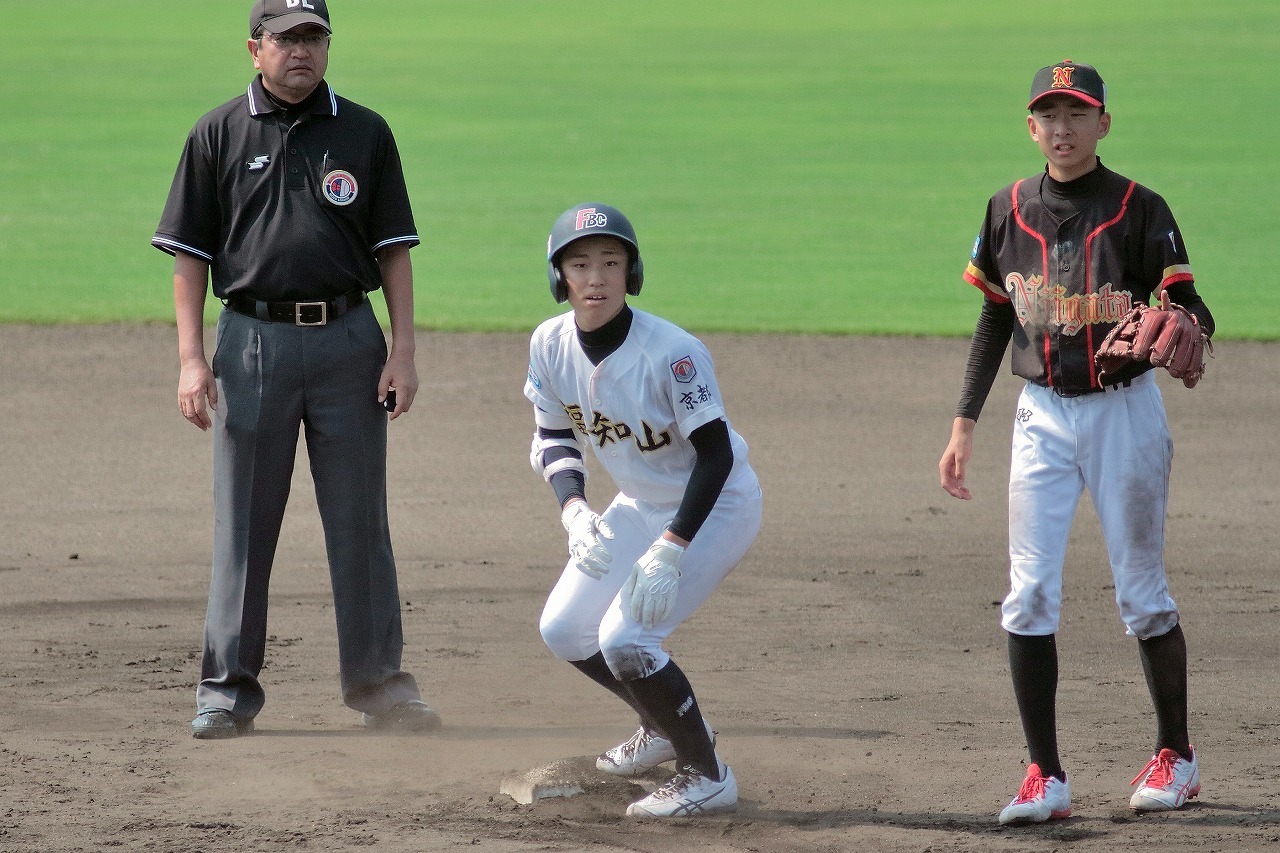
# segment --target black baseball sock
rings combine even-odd
[[[1178,625],[1163,635],[1142,640],[1138,643],[1144,672],[1157,717],[1157,733],[1156,752],[1163,748],[1172,749],[1188,761],[1193,758],[1188,733],[1187,689],[1187,653],[1184,634]]]
[[[677,754],[678,767],[691,766],[709,778],[720,782],[719,766],[711,739],[706,729],[700,709],[686,676],[672,660],[658,672],[648,677],[628,681],[627,685],[648,714],[668,735]]]
[[[1054,776],[1062,780],[1066,778],[1060,762],[1056,733],[1056,691],[1058,680],[1058,660],[1055,636],[1024,636],[1010,633],[1008,645],[1012,682],[1031,762],[1038,765],[1044,777]]]
[[[651,719],[642,705],[632,693],[627,684],[618,680],[608,667],[602,652],[598,652],[590,658],[578,661],[569,661],[573,666],[597,683],[617,696],[629,705],[640,717],[641,725],[662,737],[667,737],[664,730]]]

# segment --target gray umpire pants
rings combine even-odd
[[[214,417],[214,550],[197,710],[225,709],[242,719],[254,718],[266,700],[258,678],[264,662],[269,580],[291,482],[300,427],[305,431],[307,451],[325,538],[337,623],[341,685],[344,704],[361,712],[378,713],[401,701],[420,698],[414,678],[400,669],[403,642],[398,588],[387,517],[386,486],[387,417],[377,400],[377,385],[387,354],[385,338],[369,301],[321,328],[266,322],[225,309],[219,319],[213,368],[219,395]]]

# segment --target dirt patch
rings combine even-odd
[[[631,733],[631,713],[546,652],[537,634],[537,614],[563,560],[563,539],[549,490],[527,467],[530,410],[520,392],[527,352],[525,335],[420,334],[418,362],[424,385],[412,412],[391,426],[392,527],[405,605],[406,663],[446,721],[439,734],[421,737],[367,735],[338,697],[335,634],[323,545],[306,465],[300,465],[273,578],[265,706],[254,736],[224,743],[189,737],[211,545],[210,440],[177,414],[175,337],[171,327],[0,327],[0,851],[198,850],[577,851],[760,851],[1273,850],[1280,841],[1280,707],[1273,674],[1280,651],[1275,563],[1280,478],[1270,436],[1277,421],[1280,346],[1222,343],[1203,383],[1192,392],[1161,376],[1177,449],[1167,559],[1190,647],[1192,736],[1202,755],[1203,795],[1178,814],[1137,817],[1127,810],[1128,782],[1149,756],[1155,728],[1135,646],[1119,622],[1096,520],[1082,504],[1069,552],[1060,698],[1061,744],[1074,791],[1075,817],[1047,826],[1002,831],[994,817],[1020,783],[1024,758],[996,605],[1005,590],[1005,484],[1015,379],[1001,376],[979,429],[970,503],[954,502],[937,486],[936,463],[946,441],[966,348],[965,341],[708,335],[733,424],[747,439],[765,491],[765,527],[746,560],[671,641],[738,777],[743,802],[734,815],[654,824],[623,817],[630,786],[603,783],[576,797],[519,805],[498,789],[512,772],[595,754]],[[598,469],[587,490],[598,509],[612,493]]]

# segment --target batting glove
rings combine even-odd
[[[609,564],[612,558],[601,539],[614,539],[614,533],[606,522],[591,510],[585,501],[575,499],[565,507],[562,513],[561,522],[568,534],[568,551],[575,566],[588,577],[599,581],[609,570]]]
[[[678,592],[680,573],[678,566],[685,547],[660,537],[636,563],[623,590],[623,595],[628,601],[631,618],[648,630],[662,622],[670,615]]]

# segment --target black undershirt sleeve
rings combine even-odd
[[[552,475],[550,482],[559,505],[562,509],[570,499],[575,497],[585,499],[585,478],[582,472],[577,470],[563,470]]]
[[[956,414],[960,417],[977,420],[993,384],[1014,330],[1015,314],[1011,303],[999,303],[985,298],[970,345],[961,395]]]
[[[1172,303],[1182,306],[1195,316],[1203,332],[1210,337],[1215,333],[1215,322],[1207,306],[1196,290],[1193,282],[1178,282],[1166,288]]]
[[[688,437],[696,453],[696,460],[680,506],[668,529],[676,535],[686,540],[692,540],[711,512],[733,467],[734,459],[727,423],[722,419],[716,419],[695,429]]]

